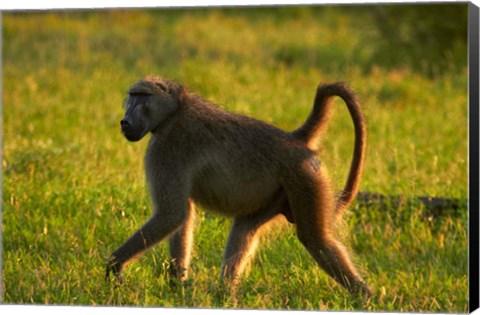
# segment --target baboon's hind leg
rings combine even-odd
[[[333,192],[330,188],[328,178],[320,172],[313,174],[305,171],[304,180],[296,181],[294,189],[287,190],[288,199],[295,218],[297,234],[300,241],[319,265],[332,277],[352,294],[359,294],[371,295],[371,290],[364,282],[358,273],[351,261],[348,253],[345,247],[340,241],[336,239],[331,230],[334,220],[335,201]]]
[[[226,284],[230,285],[232,289],[237,286],[240,276],[244,271],[254,256],[258,243],[258,227],[250,225],[250,222],[244,218],[238,218],[234,220],[227,242],[226,249],[224,253],[221,273],[221,277]]]
[[[241,276],[244,272],[254,256],[258,243],[258,239],[261,233],[276,216],[280,214],[280,208],[286,201],[286,197],[283,192],[279,192],[269,205],[255,214],[243,217],[238,217],[234,219],[228,239],[226,248],[224,253],[221,273],[221,277],[226,284],[230,285],[230,289],[234,292]]]
[[[194,205],[192,201],[189,201],[189,207],[186,219],[182,226],[170,237],[169,242],[170,253],[172,258],[170,269],[172,275],[181,281],[185,281],[188,276],[188,270],[190,265],[192,248],[193,242],[193,238],[195,215]]]

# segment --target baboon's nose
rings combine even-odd
[[[127,128],[131,125],[130,124],[127,120],[123,119],[120,121],[120,124],[122,129]]]

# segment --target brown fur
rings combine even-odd
[[[353,93],[342,84],[323,85],[318,88],[312,112],[303,126],[291,133],[284,131],[258,120],[225,111],[187,90],[179,84],[159,78],[148,77],[132,86],[126,101],[126,114],[121,123],[124,135],[131,141],[138,141],[148,132],[152,133],[145,158],[146,175],[154,208],[153,216],[119,248],[112,255],[107,266],[107,278],[111,271],[118,276],[126,263],[159,241],[169,236],[174,272],[181,280],[185,279],[190,259],[194,215],[193,203],[234,219],[223,258],[222,277],[234,287],[255,252],[260,232],[276,217],[282,214],[297,225],[297,233],[300,240],[320,266],[330,275],[352,293],[370,294],[370,290],[356,271],[345,248],[335,237],[332,229],[335,216],[352,201],[357,192],[365,151],[365,126],[362,114]],[[354,122],[356,139],[352,164],[345,188],[339,200],[335,200],[333,191],[323,167],[315,156],[314,145],[327,121],[331,110],[330,101],[336,94],[345,100]]]

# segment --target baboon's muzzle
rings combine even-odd
[[[142,138],[144,134],[140,131],[136,130],[128,120],[124,118],[120,121],[121,129],[122,134],[126,137],[126,139],[133,142],[134,141],[138,141]]]

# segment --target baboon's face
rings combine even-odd
[[[125,109],[125,114],[120,123],[123,135],[130,141],[138,141],[144,137],[147,133],[153,131],[159,127],[162,122],[176,110],[177,104],[175,97],[170,94],[167,87],[159,82],[151,82],[142,80],[134,85],[129,91],[129,93],[124,103]]]

